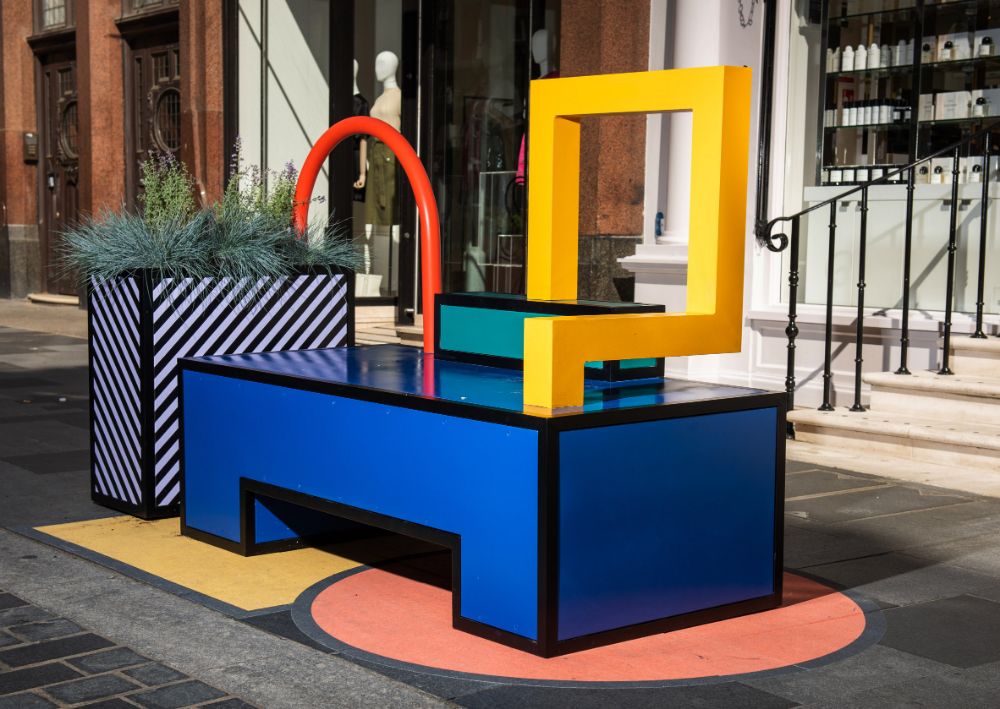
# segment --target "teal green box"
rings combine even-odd
[[[532,301],[517,295],[487,293],[454,293],[437,295],[435,351],[439,356],[476,363],[523,369],[524,323],[526,318],[576,315],[598,315],[636,313],[663,313],[666,309],[661,305],[588,301]],[[648,358],[624,360],[619,362],[587,362],[587,378],[616,381],[663,376],[663,359]]]

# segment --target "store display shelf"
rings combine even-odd
[[[885,67],[859,69],[844,71],[831,71],[826,74],[828,80],[832,79],[849,78],[882,78],[886,76],[897,74],[912,74],[913,65],[909,64]]]
[[[860,124],[848,126],[824,126],[824,130],[829,131],[852,130],[862,129],[885,130],[909,130],[910,126],[909,123],[872,123],[868,124]]]
[[[1000,121],[1000,116],[979,116],[975,117],[969,117],[942,119],[926,120],[921,120],[917,123],[919,127],[950,126],[973,125],[993,121]]]
[[[922,67],[926,69],[932,69],[936,71],[941,71],[945,70],[966,72],[974,69],[976,65],[988,64],[996,66],[1000,66],[1000,56],[996,55],[987,55],[967,58],[935,61],[922,63]]]
[[[915,9],[915,5],[908,5],[904,7],[886,8],[878,10],[847,12],[837,15],[831,14],[828,18],[828,23],[832,25],[841,23],[841,22],[854,19],[872,17],[879,17],[883,18],[896,14],[905,16],[911,11]]]

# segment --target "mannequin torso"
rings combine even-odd
[[[394,86],[390,88],[388,80],[384,85],[383,93],[376,99],[370,110],[370,115],[389,124],[398,131],[401,126],[401,92],[399,88]]]

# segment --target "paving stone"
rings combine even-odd
[[[193,680],[133,695],[129,698],[143,706],[152,709],[176,709],[224,697],[226,693],[198,681]]]
[[[60,663],[50,663],[41,666],[4,672],[0,672],[0,695],[10,694],[80,677],[79,673],[67,666]]]
[[[887,551],[886,543],[859,536],[833,532],[827,528],[805,527],[793,524],[785,524],[784,565],[791,568],[803,569],[822,564],[867,556]]]
[[[840,661],[801,671],[778,674],[757,679],[747,679],[743,683],[805,705],[824,702],[836,702],[843,697],[845,691],[860,691],[917,679],[933,675],[943,675],[953,669],[949,666],[881,645],[876,645]]]
[[[114,698],[110,699],[104,700],[98,702],[79,705],[78,709],[135,709],[136,705],[119,698]]]
[[[516,686],[509,685],[456,698],[456,704],[473,709],[524,709],[528,707],[551,709],[662,709],[666,707],[682,707],[696,709],[784,709],[798,705],[794,702],[740,683],[723,683],[719,684],[682,686],[663,689],[580,689]]]
[[[12,648],[0,651],[0,662],[4,662],[12,667],[20,667],[54,659],[67,657],[108,647],[114,645],[111,641],[93,634],[86,634],[59,639],[51,640],[25,646]]]
[[[900,553],[888,553],[874,556],[809,567],[810,573],[844,586],[882,603],[897,606],[910,605],[958,595],[964,593],[974,593],[978,590],[996,587],[1000,582],[997,578],[969,570],[929,561]]]
[[[10,631],[26,641],[33,642],[72,635],[83,631],[79,626],[66,619],[51,620],[19,625],[10,627]]]
[[[984,534],[939,544],[933,544],[907,549],[909,555],[972,570],[1000,578],[1000,534]]]
[[[21,640],[12,636],[4,631],[0,631],[0,648],[16,644],[20,644]]]
[[[2,459],[6,462],[37,474],[48,474],[82,470],[89,470],[90,462],[90,450],[72,450],[66,451],[25,455],[6,456]],[[65,417],[52,417],[52,420],[65,421]]]
[[[820,466],[810,463],[788,460],[786,463],[786,473],[797,473],[803,471],[811,470],[819,468]]]
[[[825,523],[832,523],[867,518],[907,511],[952,505],[971,502],[970,498],[926,489],[917,489],[899,486],[887,486],[882,488],[860,492],[850,492],[818,498],[786,502],[786,512],[797,514],[805,518]]]
[[[54,620],[56,616],[35,606],[26,605],[0,611],[0,627],[7,627],[35,621]]]
[[[187,675],[159,663],[152,663],[140,667],[124,670],[124,674],[129,676],[148,686],[156,686],[187,678]]]
[[[885,551],[924,546],[931,540],[940,543],[1000,533],[1000,501],[977,500],[973,502],[879,517],[855,520],[841,523],[832,528],[819,524],[820,530],[835,533],[847,532],[862,537],[885,543]]]
[[[837,471],[819,469],[786,476],[785,484],[785,498],[792,498],[804,495],[811,495],[822,494],[856,488],[860,488],[885,483],[857,477]]]
[[[116,675],[104,675],[102,676],[85,678],[45,688],[46,692],[58,700],[68,704],[72,704],[111,697],[138,688],[139,685]]]
[[[236,698],[230,698],[219,702],[215,702],[203,705],[206,708],[210,707],[213,709],[256,709],[254,706]]]
[[[969,685],[954,677],[931,676],[853,693],[850,685],[846,684],[841,695],[837,700],[810,705],[810,709],[842,709],[847,706],[853,709],[883,709],[901,707],[908,707],[932,709],[996,709],[998,705],[996,689]]]
[[[0,458],[10,456],[83,450],[88,448],[90,442],[88,432],[77,427],[51,420],[9,423],[0,425]]]
[[[0,697],[0,709],[47,709],[58,706],[56,704],[34,693],[23,693],[21,694],[11,695]]]
[[[114,649],[75,658],[67,661],[73,666],[89,674],[96,674],[108,671],[136,665],[148,662],[148,659],[127,648],[116,648]]]
[[[888,629],[880,644],[956,667],[967,668],[1000,661],[1000,603],[966,595],[885,611]]]
[[[4,592],[0,592],[0,609],[5,609],[18,607],[27,605],[25,601],[11,594]]]

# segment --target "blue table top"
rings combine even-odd
[[[441,359],[423,353],[419,348],[395,345],[353,347],[252,354],[222,355],[191,358],[195,361],[288,378],[353,386],[401,395],[421,397],[524,414],[522,375],[520,371]],[[762,390],[678,380],[657,378],[623,382],[586,381],[584,407],[565,414],[600,412],[621,409],[676,404],[771,393]]]

